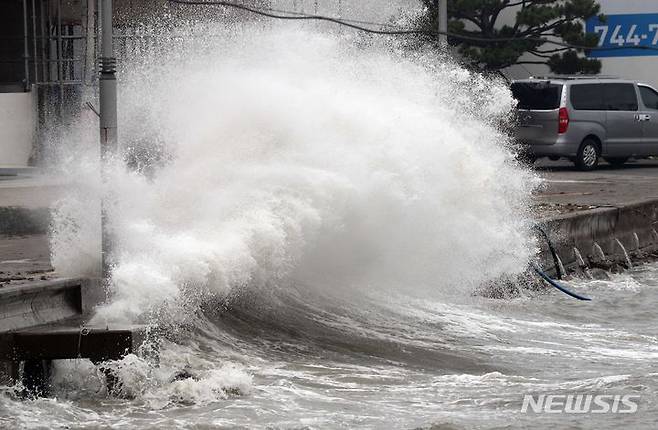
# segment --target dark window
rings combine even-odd
[[[570,86],[570,96],[573,107],[577,110],[605,110],[602,87],[601,84],[580,84]]]
[[[643,101],[646,108],[654,110],[658,110],[658,93],[649,87],[639,86],[641,96]]]
[[[561,93],[561,85],[551,84],[548,82],[516,82],[511,85],[512,94],[518,102],[517,108],[531,110],[551,110],[559,108]]]
[[[24,90],[25,69],[24,62],[24,53],[23,2],[16,0],[0,1],[0,92],[9,91],[14,91],[18,89]]]
[[[633,84],[620,84],[613,83],[609,84],[603,84],[605,105],[607,110],[618,111],[638,111],[638,104],[637,95]]]

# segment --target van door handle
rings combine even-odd
[[[647,114],[637,114],[639,115],[635,115],[637,121],[643,122],[646,121],[650,121],[651,119],[651,115]]]

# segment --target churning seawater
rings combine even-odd
[[[657,417],[658,383],[655,303],[658,299],[658,265],[651,263],[605,281],[572,281],[569,286],[594,298],[590,303],[578,302],[556,292],[504,301],[479,298],[451,303],[392,294],[363,296],[358,300],[325,296],[302,286],[290,286],[271,295],[244,296],[228,307],[218,303],[188,326],[184,335],[163,343],[158,368],[132,355],[116,366],[124,379],[123,394],[131,398],[107,398],[101,373],[88,362],[59,362],[55,378],[55,398],[21,401],[4,394],[1,401],[3,428],[129,428],[133,429],[190,428],[430,428],[445,429],[496,428],[581,428],[614,429],[622,427],[654,429]],[[639,410],[633,414],[541,414],[521,412],[523,395],[603,394],[639,396]],[[183,370],[194,377],[176,380]]]
[[[571,281],[570,286],[595,298],[584,304],[549,290],[500,301],[476,295],[484,284],[523,273],[536,252],[527,204],[538,179],[516,163],[503,127],[513,103],[504,84],[473,74],[429,52],[410,51],[396,41],[256,24],[206,27],[196,36],[213,33],[216,37],[156,38],[150,50],[124,58],[120,98],[122,154],[108,164],[105,184],[99,181],[94,116],[84,111],[53,137],[52,169],[74,181],[70,194],[57,205],[52,234],[53,263],[61,274],[77,274],[97,267],[100,196],[106,196],[114,249],[109,300],[95,311],[94,323],[150,323],[159,352],[157,361],[149,351],[109,364],[121,381],[112,395],[107,394],[102,372],[87,360],[57,362],[51,399],[17,400],[8,386],[0,397],[1,425],[7,428],[478,428],[651,427],[656,420],[658,338],[655,334],[658,266],[647,265],[605,281]],[[569,415],[521,413],[523,394],[640,394],[638,413]]]

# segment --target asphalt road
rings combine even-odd
[[[544,186],[535,192],[535,206],[539,217],[549,216],[561,213],[604,207],[617,206],[647,200],[658,199],[658,160],[632,160],[622,167],[616,168],[603,162],[597,170],[586,172],[582,172],[576,169],[574,165],[567,160],[553,161],[543,159],[537,161],[534,167],[536,171],[544,180]]]
[[[13,285],[20,284],[31,281],[48,279],[54,276],[50,262],[50,252],[48,239],[46,235],[33,235],[29,236],[13,237],[0,236],[0,288],[6,285]]]
[[[10,207],[37,208],[48,207],[56,200],[61,197],[65,188],[61,179],[53,178],[36,174],[31,172],[30,174],[14,176],[10,176],[0,175],[0,207]]]

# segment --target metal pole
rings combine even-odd
[[[40,30],[41,36],[40,40],[41,46],[41,55],[42,77],[42,81],[46,82],[50,81],[50,64],[46,61],[50,58],[49,55],[50,40],[46,35],[46,13],[48,13],[44,11],[44,0],[40,0],[40,4],[39,8],[40,12]],[[48,48],[46,48],[46,43],[48,43]],[[45,7],[48,7],[47,3]]]
[[[116,59],[114,56],[112,26],[112,0],[102,0],[102,42],[100,63],[101,67],[100,74],[100,109],[101,117],[100,122],[101,144],[101,152],[105,158],[116,151],[117,139],[117,95],[116,72]]]
[[[447,4],[447,0],[437,0],[438,4],[437,7],[438,19],[439,44],[441,48],[447,48],[448,45],[447,40],[448,23]]]
[[[24,56],[25,90],[28,91],[30,84],[29,61],[28,33],[28,28],[27,5],[27,0],[23,0],[24,36]]]
[[[32,16],[31,15],[32,21],[32,26],[33,48],[33,65],[34,75],[33,79],[35,83],[38,82],[38,73],[37,50],[37,33],[36,26],[37,28],[36,19],[36,7],[35,0],[31,0]]]
[[[112,0],[101,0],[102,38],[100,65],[100,78],[99,83],[100,95],[99,99],[100,109],[100,135],[101,157],[101,170],[105,163],[117,152],[117,101],[116,62],[113,49],[112,18]],[[111,244],[106,219],[105,203],[102,201],[102,252],[101,258],[102,266],[102,276],[106,281],[109,276]]]
[[[60,120],[63,114],[64,98],[64,87],[62,83],[64,79],[63,74],[63,61],[62,28],[62,24],[61,13],[62,5],[61,0],[57,0],[57,4],[57,71],[58,81],[60,82],[59,89],[59,112]]]
[[[36,84],[39,82],[37,45],[37,32],[36,9],[36,4],[35,0],[31,0],[31,5],[32,39],[32,43],[33,81],[33,85],[31,89],[33,91],[33,95],[32,99],[34,103],[34,127],[33,152],[39,159],[40,157],[42,148],[40,144],[41,139],[40,132],[40,110],[39,89]]]
[[[83,44],[84,48],[83,70],[81,79],[84,83],[84,94],[87,95],[88,87],[92,81],[91,71],[93,67],[94,58],[92,54],[93,34],[93,24],[94,2],[93,0],[87,0],[83,2],[83,8],[81,16]]]

